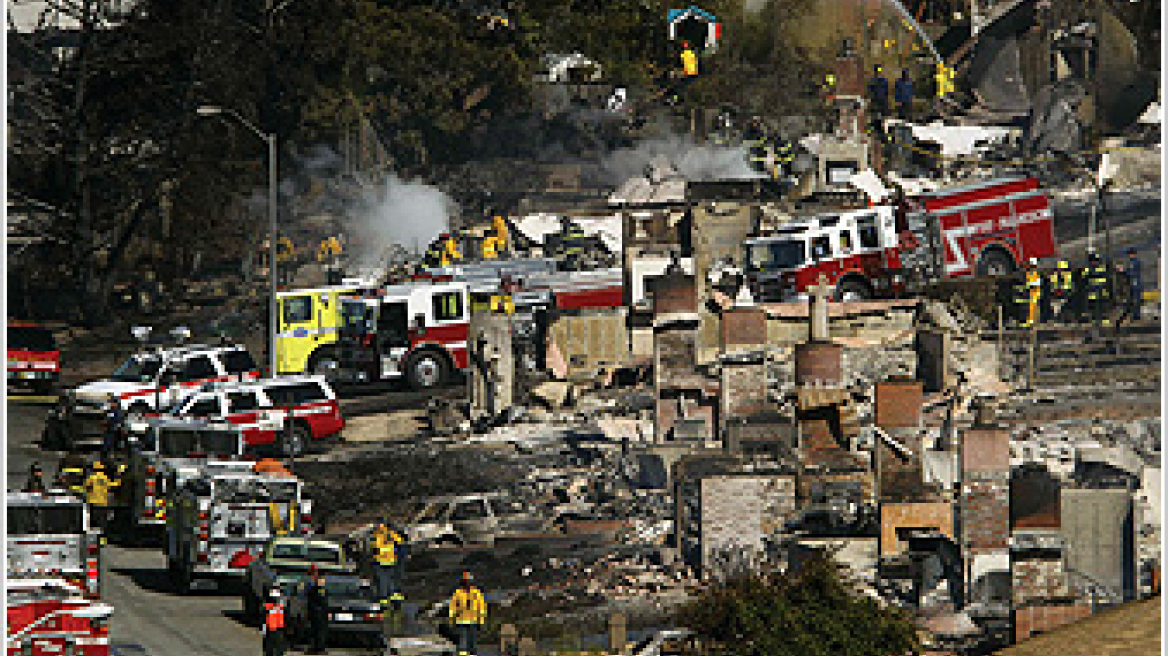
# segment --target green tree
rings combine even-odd
[[[807,562],[794,574],[761,573],[739,576],[708,590],[681,611],[678,620],[713,645],[714,653],[741,656],[891,656],[909,653],[917,647],[916,632],[910,620],[900,611],[882,608],[874,599],[859,594],[851,583],[844,578],[838,565],[827,557],[818,557]]]

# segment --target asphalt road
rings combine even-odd
[[[118,656],[235,656],[262,653],[260,632],[240,621],[240,599],[236,590],[203,591],[181,595],[174,592],[167,582],[165,554],[157,547],[130,548],[110,544],[103,551],[103,599],[115,607],[111,623],[112,653]],[[50,399],[10,396],[6,405],[7,439],[6,459],[7,489],[19,489],[24,483],[30,464],[35,461],[41,462],[47,476],[55,475],[59,453],[40,451],[38,442]],[[374,653],[368,649],[330,649],[330,653],[359,654]]]

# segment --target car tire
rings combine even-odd
[[[846,279],[836,286],[835,297],[836,302],[853,302],[866,301],[872,299],[872,292],[865,283],[855,279]]]
[[[340,365],[339,359],[335,353],[327,352],[321,353],[313,356],[308,365],[308,372],[314,375],[324,376],[327,380],[331,380],[335,379],[336,373],[339,369]]]
[[[139,401],[130,405],[126,414],[134,414],[143,415],[152,411],[148,404]]]
[[[291,423],[280,433],[279,444],[279,450],[282,456],[289,458],[294,458],[303,454],[311,440],[311,433],[307,427],[299,423]]]
[[[407,360],[406,367],[407,379],[411,387],[416,390],[423,391],[436,389],[448,381],[450,368],[446,359],[442,353],[430,349],[412,354]]]
[[[1016,266],[1012,258],[1007,254],[997,248],[993,248],[986,252],[978,262],[977,267],[977,274],[981,277],[993,277],[1009,275],[1015,271]]]

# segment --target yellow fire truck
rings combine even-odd
[[[282,292],[278,294],[279,326],[277,337],[277,366],[279,374],[317,373],[326,374],[337,366],[336,344],[342,320],[340,297],[354,294],[366,288],[360,284],[346,284],[341,285]]]

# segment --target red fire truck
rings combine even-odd
[[[446,382],[454,370],[466,370],[468,365],[467,342],[470,318],[469,285],[459,282],[411,283],[387,286],[365,295],[342,299],[342,322],[336,379],[358,382],[367,382],[404,377],[416,389],[432,389]]]
[[[5,582],[7,631],[6,640],[6,655],[11,656],[43,656],[69,654],[77,656],[107,656],[110,652],[108,621],[113,612],[112,606],[81,596],[75,588],[59,578],[10,579]]]
[[[49,493],[9,492],[6,500],[7,540],[6,577],[9,584],[16,580],[30,578],[55,578],[77,590],[78,594],[92,598],[100,598],[101,549],[100,532],[90,528],[88,508],[85,502],[76,496],[62,491],[54,491]]]
[[[60,352],[51,331],[42,326],[27,322],[9,321],[7,325],[7,380],[9,387],[30,387],[35,393],[49,394],[55,392],[60,380]]]
[[[808,287],[818,283],[822,275],[835,289],[835,299],[844,301],[893,296],[943,278],[1008,274],[1028,260],[1056,256],[1051,205],[1034,178],[1003,178],[950,188],[910,198],[900,206],[886,205],[809,217],[785,223],[768,236],[749,240],[744,243],[746,280],[756,299],[770,302],[796,300],[804,296]]]

